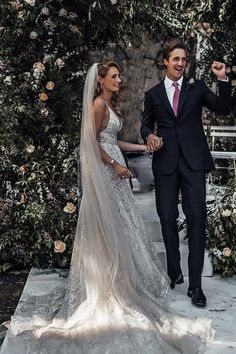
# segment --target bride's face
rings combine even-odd
[[[107,72],[105,77],[104,78],[100,78],[100,83],[101,81],[104,90],[111,92],[118,92],[121,84],[120,74],[119,70],[115,67],[110,67]]]

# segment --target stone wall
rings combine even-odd
[[[140,129],[141,113],[143,109],[144,97],[144,92],[159,82],[164,76],[165,72],[162,59],[162,48],[161,44],[153,41],[145,35],[143,35],[141,40],[133,45],[129,45],[125,48],[121,47],[109,47],[106,51],[99,53],[94,53],[92,59],[99,62],[105,59],[113,59],[118,62],[122,69],[121,75],[123,87],[120,96],[120,108],[124,116],[124,123],[123,128],[120,134],[120,138],[126,141],[135,142],[141,142],[140,133]]]

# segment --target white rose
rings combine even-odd
[[[78,33],[79,31],[78,27],[75,25],[71,25],[70,23],[69,28],[73,33]]]
[[[78,16],[76,12],[70,12],[69,15],[69,19],[73,20],[74,19],[78,18]]]
[[[25,105],[21,105],[17,107],[17,112],[22,113],[24,113],[26,110],[26,106]]]
[[[221,214],[223,215],[221,216],[228,217],[231,215],[232,212],[230,211],[232,210],[226,209],[224,210],[223,210]]]
[[[43,63],[45,63],[50,62],[50,61],[52,57],[51,55],[47,54],[45,54],[43,60],[42,59]]]
[[[64,242],[60,241],[54,241],[54,252],[57,253],[62,253],[64,252],[66,248],[66,244]]]
[[[114,5],[119,1],[117,0],[110,0],[111,4]]]
[[[217,258],[221,259],[222,253],[219,249],[215,248],[214,247],[212,251],[213,253]]]
[[[188,83],[189,85],[193,85],[195,82],[194,78],[191,78]]]
[[[54,199],[53,196],[53,195],[50,191],[47,195],[47,199],[50,200]]]
[[[49,15],[49,9],[47,7],[43,7],[41,11],[41,14],[47,16]]]
[[[32,38],[33,40],[37,38],[38,36],[37,32],[33,31],[32,31],[29,36],[31,40]]]
[[[11,85],[12,83],[12,81],[11,76],[6,76],[4,80],[4,83],[7,85]]]
[[[37,62],[33,64],[33,69],[39,72],[43,72],[45,69],[45,68],[44,64],[40,62]]]
[[[31,6],[35,6],[35,2],[37,1],[34,0],[25,0],[25,2]]]
[[[49,112],[46,107],[43,107],[40,111],[41,115],[45,117],[48,117],[49,113]]]
[[[38,84],[37,86],[38,82],[38,81],[41,77],[42,72],[40,72],[36,70],[34,70],[33,75],[33,77],[37,79],[38,80],[34,83],[32,83],[32,87],[36,89],[34,90],[38,90]]]
[[[54,63],[55,66],[59,66],[58,67],[60,70],[63,66],[64,68],[65,63],[64,62],[61,58],[60,58],[56,59],[56,61]]]
[[[71,213],[70,214],[75,212],[76,208],[76,207],[73,203],[69,203],[68,201],[67,205],[62,209],[67,213]]]
[[[23,74],[25,79],[29,79],[31,75],[30,72],[24,72]]]
[[[49,90],[53,90],[55,85],[54,82],[50,81],[48,81],[46,85],[46,88]]]
[[[33,153],[35,149],[35,148],[36,147],[31,144],[27,146],[26,151],[29,153]]]
[[[20,19],[24,18],[24,11],[19,11],[17,14],[17,18]]]
[[[223,250],[222,254],[224,255],[222,256],[229,257],[231,254],[231,249],[227,247],[226,246]]]
[[[63,17],[67,15],[67,11],[63,8],[61,10],[60,8],[59,15],[61,17]]]

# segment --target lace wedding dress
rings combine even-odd
[[[86,197],[82,200],[69,277],[65,284],[65,289],[59,289],[54,293],[44,297],[34,297],[24,304],[12,331],[15,338],[19,338],[18,354],[175,354],[179,353],[190,354],[205,353],[205,343],[211,339],[212,333],[209,320],[197,318],[189,318],[176,314],[168,304],[170,299],[168,278],[149,240],[140,214],[134,200],[129,182],[119,178],[112,167],[104,164],[99,158],[98,144],[115,160],[121,164],[126,164],[117,143],[117,134],[123,124],[109,107],[110,116],[108,125],[95,139],[94,130],[89,130],[88,121],[84,120],[82,129],[83,165],[83,193]],[[16,354],[10,348],[9,342],[3,346],[1,354]],[[25,317],[24,313],[31,314]]]

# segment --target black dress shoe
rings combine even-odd
[[[170,285],[171,289],[174,289],[175,285],[178,284],[182,284],[184,282],[184,278],[182,273],[180,273],[176,280],[171,282]]]
[[[200,307],[203,307],[207,305],[207,301],[206,297],[203,292],[201,288],[193,288],[189,287],[188,290],[187,295],[190,297],[193,304]]]

